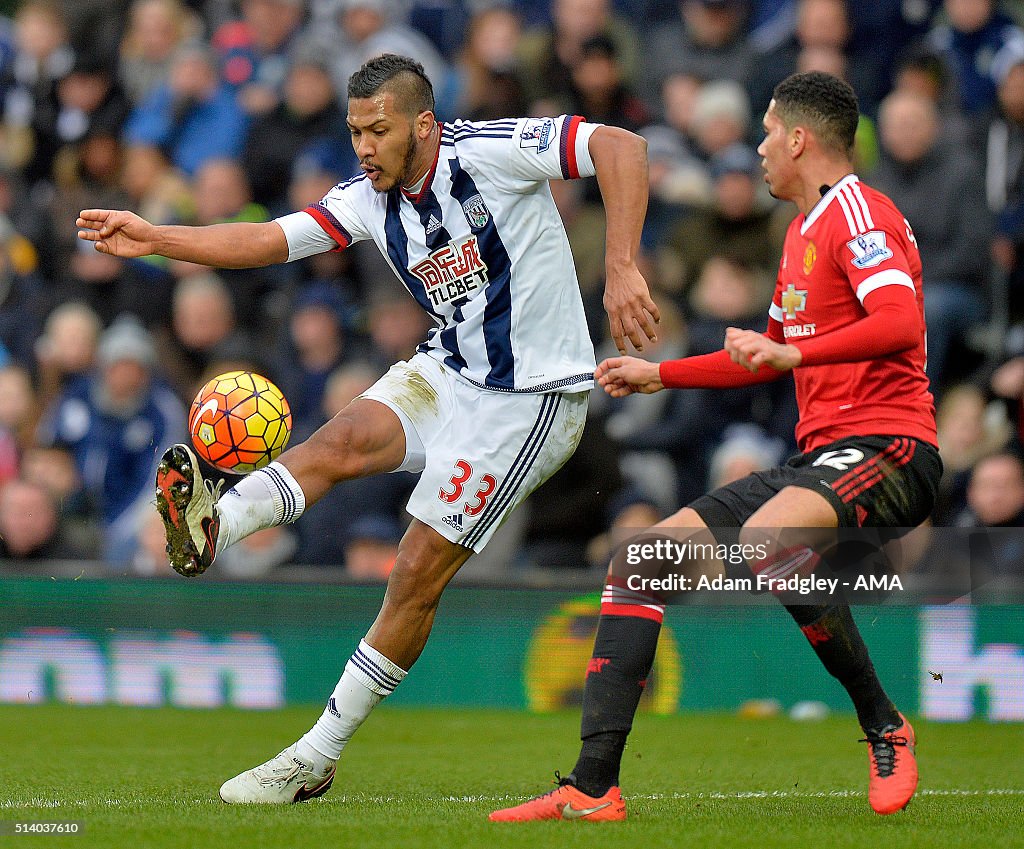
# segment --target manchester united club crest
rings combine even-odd
[[[490,214],[480,194],[476,193],[462,204],[463,210],[471,229],[475,231],[482,229],[487,225],[490,219]]]
[[[817,256],[816,247],[813,242],[809,242],[805,251],[803,259],[803,270],[805,275],[809,275],[814,265]]]

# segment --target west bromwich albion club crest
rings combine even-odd
[[[476,231],[485,227],[488,223],[490,219],[490,213],[485,205],[481,195],[478,193],[471,197],[462,204],[463,210],[472,230]]]

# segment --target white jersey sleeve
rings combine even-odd
[[[288,246],[288,262],[328,251],[345,249],[354,242],[372,238],[357,211],[365,187],[366,175],[359,175],[334,187],[324,198],[300,211],[274,219],[284,231]]]
[[[552,179],[572,179],[594,176],[595,168],[589,149],[589,138],[600,125],[585,122],[580,116],[563,115],[556,118],[524,118],[476,123],[457,120],[450,128],[450,137],[456,142],[470,143],[475,153],[475,158],[488,160],[495,172],[495,179],[500,182],[502,177],[523,187]]]

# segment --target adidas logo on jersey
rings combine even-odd
[[[441,222],[435,215],[431,215],[428,220],[425,230],[426,235],[430,235],[441,228]]]
[[[461,532],[463,529],[463,517],[461,513],[449,516],[443,517],[443,522],[455,529]]]

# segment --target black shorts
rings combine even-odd
[[[796,486],[819,492],[833,505],[841,528],[860,527],[910,529],[922,523],[931,513],[943,467],[938,451],[926,442],[899,436],[867,436],[846,438],[791,458],[782,466],[754,473],[699,498],[690,504],[709,528],[739,528],[765,503],[785,487]]]

